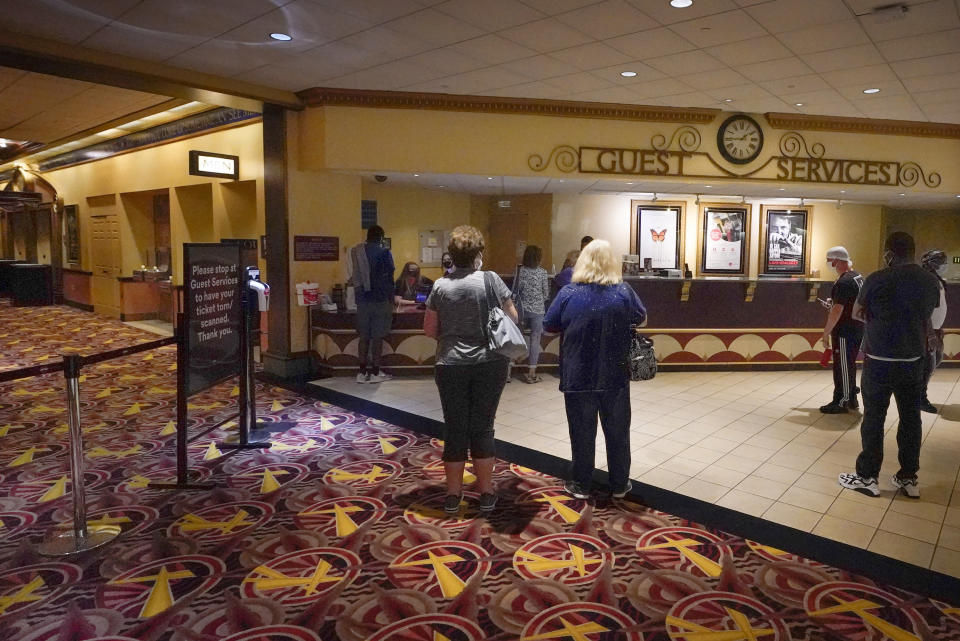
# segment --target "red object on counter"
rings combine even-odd
[[[831,359],[832,349],[828,348],[824,350],[820,360],[820,365],[823,367],[827,367],[830,363]]]

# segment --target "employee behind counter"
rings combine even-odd
[[[395,283],[394,301],[401,308],[407,308],[414,305],[423,306],[433,286],[433,281],[421,274],[420,266],[414,262],[407,262],[404,266],[399,277]]]

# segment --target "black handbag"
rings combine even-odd
[[[629,357],[630,377],[632,381],[641,381],[653,379],[657,372],[657,362],[652,339],[632,331],[631,337]]]

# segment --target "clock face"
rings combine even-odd
[[[719,151],[724,158],[733,164],[745,164],[755,159],[759,154],[763,145],[763,133],[756,121],[746,115],[735,115],[728,118],[719,128],[717,140]]]

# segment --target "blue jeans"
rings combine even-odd
[[[530,367],[536,367],[538,363],[541,350],[541,339],[543,332],[543,320],[544,314],[540,314],[526,313],[524,320],[528,326],[530,331],[529,340],[529,346],[528,363]]]

